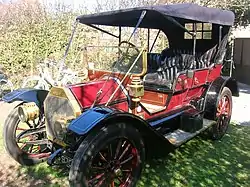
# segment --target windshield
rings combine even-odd
[[[74,36],[79,46],[79,40],[82,40],[82,44],[78,47],[79,53],[82,53],[81,57],[82,64],[86,64],[89,69],[103,70],[105,71],[126,73],[141,74],[143,71],[143,57],[142,52],[145,48],[139,47],[130,41],[135,36],[137,29],[146,13],[144,10],[141,15],[135,28],[130,29],[130,32],[123,32],[124,38],[121,34],[121,27],[113,27],[107,26],[106,31],[101,25],[100,27],[92,25],[85,25],[79,24],[86,28],[77,29],[78,22],[76,21],[72,34],[63,59],[61,62],[61,68],[65,62],[68,52]],[[84,35],[74,33],[79,31]],[[86,31],[84,34],[84,29]],[[75,56],[80,56],[79,54]]]
[[[127,43],[124,41],[125,42],[121,42],[119,46],[88,46],[84,47],[83,56],[85,56],[85,61],[87,61],[90,69],[118,72],[125,73],[129,70],[132,65],[133,65],[132,69],[131,69],[130,73],[136,74],[140,74],[143,70],[142,57],[140,54],[142,47],[138,48],[131,44],[133,43]]]

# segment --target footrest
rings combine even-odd
[[[203,131],[210,127],[211,126],[215,123],[216,123],[216,121],[205,119],[203,119],[203,128],[200,129],[193,133],[187,132],[183,130],[179,129],[178,129],[173,132],[166,134],[165,137],[170,143],[176,146],[178,146],[186,142],[195,136],[199,134]]]
[[[180,129],[179,129],[175,130],[175,131],[171,133],[166,135],[165,138],[166,138],[170,141],[169,142],[175,145],[177,145],[181,144],[181,143],[186,141],[192,138],[193,137],[193,133],[191,133],[184,131]]]
[[[166,106],[162,106],[150,104],[141,102],[140,104],[151,114],[153,114],[159,112],[160,112],[166,109]]]

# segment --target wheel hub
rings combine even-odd
[[[107,169],[110,173],[112,173],[116,175],[122,174],[121,167],[119,160],[116,160],[112,161],[108,164]]]
[[[121,169],[119,168],[118,168],[114,170],[115,175],[121,175],[122,173]]]
[[[227,116],[229,115],[230,105],[229,100],[227,96],[225,96],[219,100],[217,110],[217,117],[220,116]]]

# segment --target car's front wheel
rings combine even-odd
[[[111,187],[119,186],[128,187],[135,186],[141,174],[145,156],[144,144],[138,130],[129,125],[122,123],[118,123],[104,127],[98,131],[90,133],[80,145],[73,159],[69,175],[70,186],[88,187],[105,186]]]
[[[50,151],[47,147],[46,133],[44,123],[38,119],[32,122],[27,122],[25,123],[20,121],[18,114],[18,110],[16,107],[8,116],[4,124],[3,131],[3,137],[4,143],[6,150],[10,155],[14,159],[22,165],[34,165],[41,162],[45,161],[50,155]]]

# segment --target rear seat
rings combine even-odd
[[[199,53],[198,52],[196,62],[199,64],[196,64],[196,69],[205,68],[211,66],[214,62],[215,57],[217,50],[217,45],[214,46],[214,47],[208,50],[204,53]]]
[[[191,63],[189,69],[197,69],[209,67],[214,61],[215,54],[217,50],[217,45],[212,48],[208,50],[205,52],[196,52],[195,59],[197,61]],[[188,56],[193,55],[193,51],[192,50],[188,50],[172,49],[173,53],[176,54],[186,55]],[[185,57],[184,56],[184,61],[186,61]]]
[[[171,89],[173,81],[175,78],[178,72],[182,71],[186,69],[190,66],[190,62],[194,61],[193,55],[183,54],[173,54],[171,57],[169,54],[169,56],[165,58],[165,59],[155,72],[149,73],[144,76],[144,84],[146,88],[150,88],[155,87],[165,90],[166,89]]]
[[[145,88],[151,88],[156,87],[164,90],[168,90],[172,88],[173,81],[176,77],[177,73],[189,69],[198,69],[208,67],[213,63],[213,59],[217,48],[216,46],[202,54],[198,52],[194,58],[192,50],[169,49],[163,50],[161,54],[149,54],[148,57],[149,58],[148,62],[148,73],[143,77]]]

